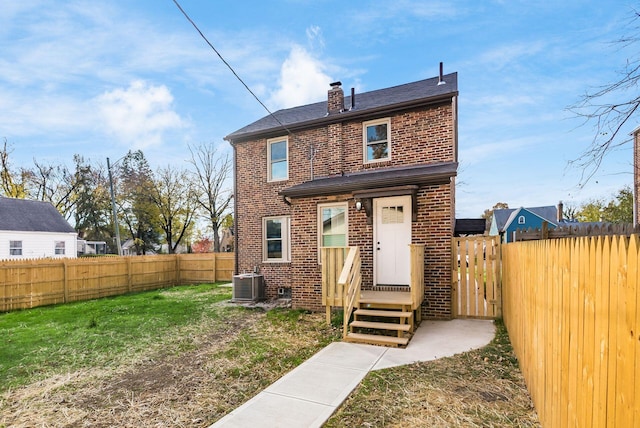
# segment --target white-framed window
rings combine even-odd
[[[11,239],[9,247],[10,255],[21,255],[23,254],[22,241],[20,240],[12,240]]]
[[[263,218],[263,261],[268,262],[290,262],[290,217],[286,216],[279,216],[277,217],[267,217]]]
[[[519,216],[518,219],[518,224],[525,224],[525,217],[523,216]]]
[[[65,253],[65,241],[56,241],[55,244],[55,255],[64,255]]]
[[[345,201],[344,203],[322,204],[318,204],[318,247],[344,247],[348,245],[348,205]]]
[[[267,181],[279,181],[288,179],[288,140],[285,136],[280,138],[269,139],[267,142],[267,153],[268,163],[267,167],[268,171]]]
[[[371,163],[391,160],[391,138],[390,134],[391,128],[391,122],[390,118],[376,120],[363,123],[363,137],[364,163]]]

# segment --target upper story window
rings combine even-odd
[[[518,219],[518,224],[525,224],[525,217],[523,216],[519,216]]]
[[[56,241],[55,244],[55,255],[64,255],[65,253],[65,241]]]
[[[271,139],[267,141],[268,172],[268,181],[279,181],[288,179],[288,141],[286,137],[281,138]]]
[[[385,161],[389,160],[391,155],[391,143],[390,132],[391,124],[390,118],[386,118],[378,120],[365,122],[363,123],[364,149],[364,159],[365,163]]]
[[[271,217],[263,218],[263,260],[266,262],[290,262],[290,219],[287,215],[281,217]]]
[[[16,240],[11,240],[10,243],[10,255],[22,255],[23,253],[22,245],[22,241]]]

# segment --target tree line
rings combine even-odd
[[[212,143],[189,146],[190,156],[185,167],[170,165],[153,170],[141,150],[129,151],[123,158],[112,161],[109,168],[104,163],[91,161],[80,155],[74,155],[71,167],[63,163],[43,162],[34,158],[32,167],[14,166],[11,161],[12,149],[5,138],[0,151],[0,196],[50,202],[85,240],[106,242],[110,253],[116,253],[115,232],[117,223],[120,236],[132,239],[135,252],[139,255],[158,250],[161,244],[166,244],[168,253],[174,253],[180,245],[200,241],[198,247],[202,252],[208,249],[204,243],[210,243],[213,251],[219,252],[222,227],[232,227],[231,213],[233,195],[229,188],[233,165],[229,156],[219,154]],[[196,219],[203,219],[212,237],[196,236]],[[114,224],[110,185],[112,184],[117,220]]]
[[[568,204],[564,204],[562,214],[563,218],[570,221],[587,222],[601,222],[619,224],[633,224],[633,192],[630,186],[623,186],[611,199],[607,200],[603,198],[592,199],[579,205]],[[490,209],[485,210],[481,217],[485,219],[488,231],[491,224],[494,210],[499,209],[509,209],[508,203],[498,202]]]

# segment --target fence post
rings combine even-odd
[[[179,254],[175,254],[176,262],[176,277],[174,286],[175,285],[180,285],[181,281],[181,255]]]
[[[216,265],[218,254],[218,253],[212,253],[213,255],[213,280],[214,284],[217,280]]]
[[[132,257],[127,255],[126,259],[127,271],[127,279],[128,293],[132,292]]]
[[[63,260],[63,301],[64,303],[68,303],[68,266],[66,258],[64,259]]]

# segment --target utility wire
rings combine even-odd
[[[180,5],[177,0],[172,0],[185,17],[192,25],[202,38],[217,55],[223,63],[224,63],[237,79],[268,113],[272,117],[278,122],[278,124],[287,131],[287,133],[291,135],[292,133],[268,108],[249,87],[243,80],[236,72],[233,68],[224,58],[220,53],[207,38]]]

